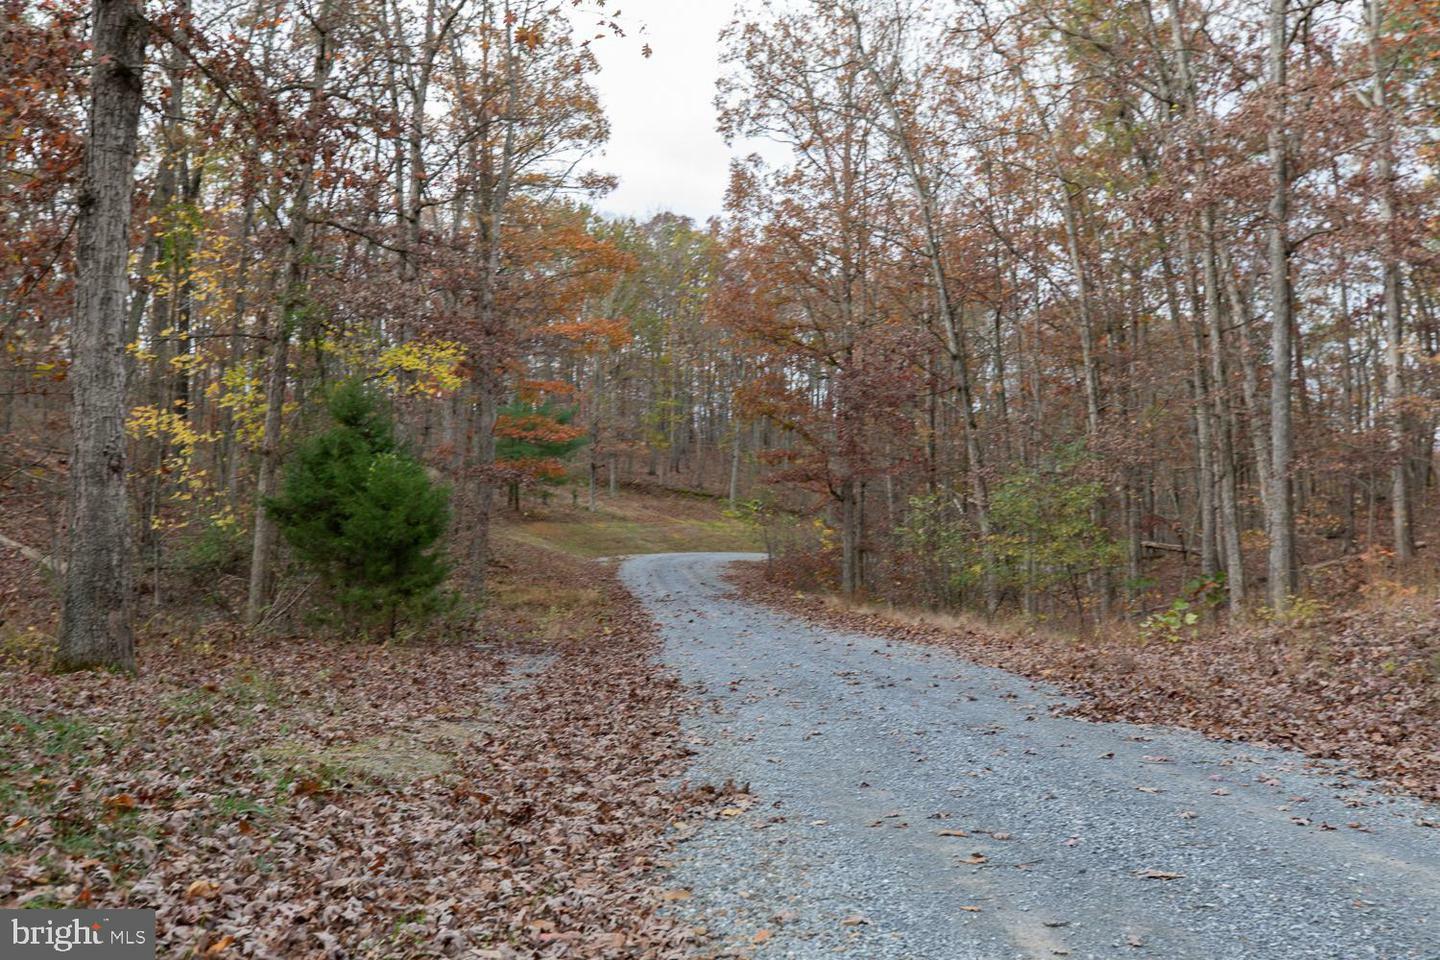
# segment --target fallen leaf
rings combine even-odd
[[[752,939],[752,943],[757,944],[761,944],[771,939],[774,934],[768,929],[761,929],[755,933]]]
[[[966,837],[969,835],[966,831],[958,829],[945,829],[936,832],[936,835],[942,837]]]
[[[977,913],[982,912],[982,908],[978,906],[968,905],[962,905],[958,908],[963,912]]]
[[[691,898],[693,894],[690,890],[681,888],[664,891],[659,895],[659,899],[670,902],[687,900]]]
[[[219,884],[211,880],[201,879],[194,881],[187,886],[185,893],[186,899],[208,899],[217,895],[220,889]]]
[[[984,855],[978,852],[974,852],[969,856],[961,859],[960,862],[966,864],[976,865],[988,862],[988,858]]]
[[[1145,869],[1136,872],[1136,876],[1147,879],[1170,880],[1182,878],[1186,875],[1182,873],[1150,869]]]
[[[225,935],[207,948],[204,952],[204,956],[211,957],[215,957],[220,955],[229,949],[235,942],[235,938],[230,935]]]

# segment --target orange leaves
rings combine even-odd
[[[576,391],[576,387],[564,381],[523,379],[517,384],[517,394],[522,401],[533,403],[538,401],[546,394],[555,397],[564,397],[573,395]]]
[[[218,939],[205,950],[203,955],[207,957],[217,957],[222,955],[236,942],[234,937],[230,935],[225,935]]]
[[[631,341],[632,337],[629,320],[619,318],[609,319],[595,318],[594,319],[550,324],[545,328],[545,332],[573,342],[582,352],[589,353],[618,349]]]
[[[137,801],[128,793],[121,793],[107,798],[104,802],[106,809],[113,814],[117,814],[132,811],[138,806]]]
[[[557,481],[564,478],[566,471],[564,463],[558,459],[538,457],[534,458],[524,458],[507,461],[507,466],[516,471],[535,480],[548,481]]]
[[[206,879],[198,879],[189,884],[186,889],[184,897],[188,900],[197,900],[211,899],[219,895],[220,889],[219,883]]]
[[[585,432],[583,428],[558,421],[539,413],[520,415],[502,415],[498,417],[494,429],[495,436],[530,443],[567,443],[583,436]]]

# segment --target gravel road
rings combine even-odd
[[[1381,794],[1291,752],[1208,740],[1187,731],[1116,723],[1098,724],[1056,715],[1067,701],[1051,688],[938,651],[860,634],[834,632],[729,596],[722,569],[739,554],[668,554],[629,558],[620,575],[661,624],[668,663],[712,702],[693,717],[694,779],[750,783],[756,802],[730,818],[708,824],[680,845],[671,882],[694,893],[672,907],[722,937],[721,956],[949,960],[1070,957],[1186,960],[1440,958],[1440,828],[1440,809]]]

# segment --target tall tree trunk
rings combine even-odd
[[[847,478],[842,484],[840,501],[841,513],[841,591],[847,597],[853,597],[860,587],[860,544],[859,521],[860,508],[857,496],[858,482]]]
[[[1286,137],[1286,96],[1288,0],[1270,0],[1268,62],[1271,109],[1267,143],[1271,172],[1268,239],[1272,364],[1270,411],[1271,474],[1272,490],[1266,513],[1269,538],[1269,596],[1272,608],[1283,612],[1297,588],[1292,477],[1293,444],[1292,427],[1292,294],[1289,274],[1290,244],[1288,235],[1289,193],[1290,189]]]
[[[1379,200],[1383,234],[1379,245],[1383,264],[1387,417],[1390,435],[1392,523],[1394,548],[1397,561],[1408,562],[1415,554],[1412,528],[1403,370],[1403,320],[1401,300],[1401,274],[1394,225],[1396,211],[1393,120],[1390,114],[1386,86],[1388,67],[1382,52],[1383,0],[1369,0],[1369,50],[1372,73],[1371,104],[1375,112],[1377,129],[1376,171],[1380,184]]]
[[[61,669],[100,667],[135,670],[131,550],[126,483],[126,341],[130,223],[147,28],[140,0],[96,0],[93,7],[93,48],[89,124],[79,205],[76,306],[72,337],[72,397],[71,524],[57,662]]]
[[[1219,493],[1220,541],[1223,546],[1230,613],[1237,614],[1242,611],[1246,593],[1246,581],[1240,535],[1241,526],[1236,479],[1237,465],[1233,447],[1235,427],[1232,407],[1229,398],[1229,380],[1225,358],[1214,203],[1207,202],[1200,211],[1206,332],[1209,342],[1209,383],[1215,416],[1214,429],[1217,442],[1215,472]],[[1209,178],[1209,160],[1208,145],[1203,138],[1196,86],[1182,19],[1179,0],[1167,0],[1172,42],[1188,118],[1200,139],[1195,156],[1201,191],[1206,190]]]
[[[1260,381],[1257,355],[1259,351],[1246,299],[1242,294],[1229,257],[1224,247],[1217,247],[1218,265],[1222,273],[1221,285],[1225,292],[1231,324],[1237,327],[1242,373],[1242,399],[1256,466],[1256,478],[1262,508],[1268,511],[1272,486],[1270,471],[1271,460],[1268,423],[1262,417],[1260,409]]]
[[[317,149],[312,142],[301,146],[303,156],[300,177],[291,205],[287,242],[285,287],[275,321],[274,344],[267,386],[267,403],[256,492],[255,523],[245,623],[253,628],[261,621],[270,600],[271,568],[278,531],[264,504],[278,492],[284,403],[288,374],[288,354],[292,327],[302,310],[306,297],[304,283],[310,233],[310,202]],[[308,115],[318,125],[333,60],[329,24],[333,0],[326,0],[315,23],[316,49],[311,78]]]
[[[1238,502],[1237,465],[1233,442],[1234,422],[1229,396],[1229,376],[1225,358],[1217,257],[1215,247],[1213,210],[1207,207],[1202,213],[1203,261],[1205,292],[1205,310],[1210,352],[1210,387],[1213,397],[1215,438],[1217,443],[1215,468],[1219,495],[1219,535],[1223,547],[1230,614],[1237,615],[1242,612],[1246,594],[1246,581],[1241,539],[1241,522]]]

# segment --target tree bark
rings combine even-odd
[[[1291,281],[1289,276],[1290,244],[1288,235],[1289,177],[1286,139],[1286,93],[1288,0],[1270,0],[1268,58],[1271,118],[1266,136],[1271,171],[1268,240],[1272,364],[1270,410],[1271,496],[1266,510],[1269,539],[1269,596],[1272,609],[1284,611],[1297,589],[1294,510],[1291,474],[1293,453],[1291,380],[1293,360]]]
[[[131,552],[126,475],[126,342],[130,224],[147,29],[140,0],[95,0],[93,11],[93,52],[88,140],[86,144],[78,225],[76,309],[72,334],[72,427],[70,555],[66,572],[57,664],[62,670],[101,667],[135,670]]]
[[[1383,24],[1383,0],[1369,0],[1369,50],[1372,73],[1371,104],[1376,115],[1377,135],[1376,173],[1380,182],[1379,201],[1383,235],[1379,244],[1383,266],[1384,306],[1386,337],[1386,372],[1385,381],[1391,464],[1392,533],[1396,560],[1405,563],[1415,556],[1411,516],[1403,369],[1403,319],[1401,303],[1401,273],[1395,233],[1395,187],[1393,129],[1386,89],[1387,68],[1381,48]]]

